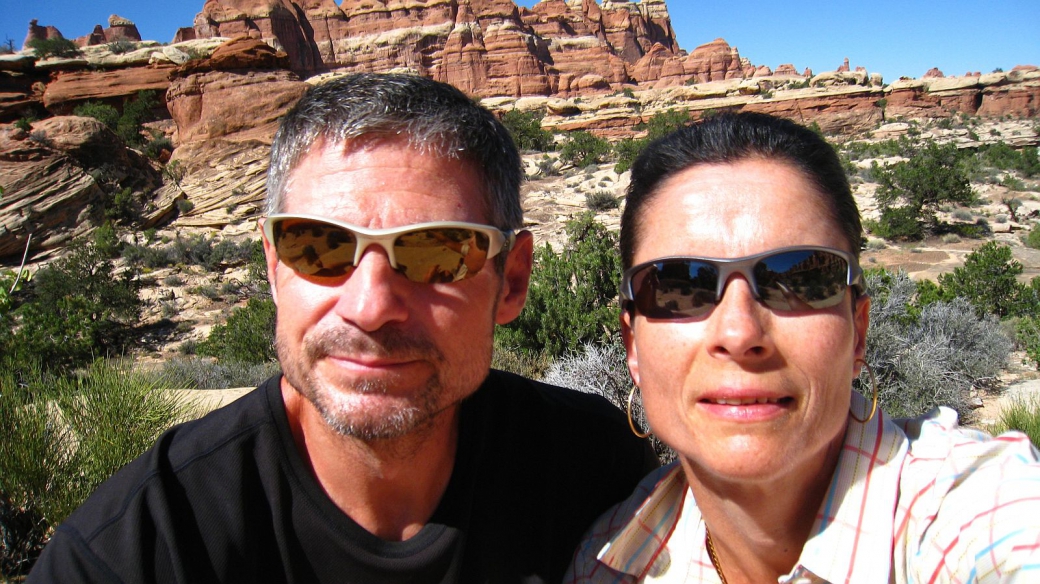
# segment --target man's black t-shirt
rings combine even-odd
[[[631,435],[623,414],[602,398],[542,384],[493,370],[478,391],[462,403],[459,446],[451,480],[432,518],[418,534],[403,542],[382,541],[359,526],[332,503],[308,470],[293,441],[280,392],[280,375],[268,380],[255,391],[228,406],[166,432],[150,450],[118,472],[58,528],[30,576],[29,582],[87,582],[164,583],[259,582],[320,583],[559,582],[583,532],[604,509],[627,496],[642,476],[658,464],[647,443]]]

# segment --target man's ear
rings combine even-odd
[[[279,262],[274,246],[263,233],[263,228],[266,218],[257,223],[260,230],[267,270],[267,276],[273,301],[277,305],[278,300],[277,294],[276,277],[275,279],[276,268]]]
[[[521,313],[526,301],[533,263],[533,236],[528,230],[521,230],[516,236],[515,241],[508,254],[503,271],[503,281],[498,300],[495,323],[501,325],[505,324],[515,319]]]
[[[639,386],[639,377],[638,356],[636,347],[634,343],[633,321],[634,315],[631,311],[623,308],[620,315],[621,331],[622,339],[626,350],[628,366],[631,378],[636,386]]]

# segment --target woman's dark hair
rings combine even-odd
[[[631,267],[636,246],[640,233],[641,214],[646,206],[656,195],[662,183],[674,175],[697,165],[733,163],[752,158],[772,159],[787,162],[802,172],[823,196],[831,214],[830,218],[840,229],[847,241],[850,251],[858,257],[862,234],[860,216],[842,165],[834,149],[818,134],[789,120],[758,113],[718,114],[652,142],[634,162],[625,208],[621,221],[620,243],[623,268]]]

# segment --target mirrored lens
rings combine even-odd
[[[340,277],[352,270],[357,241],[352,233],[339,227],[312,221],[285,219],[277,222],[274,226],[274,244],[280,260],[294,270],[306,275],[322,277]]]
[[[818,309],[834,306],[842,300],[847,285],[848,263],[838,255],[821,250],[798,250],[779,253],[762,259],[755,265],[753,274],[762,302],[773,309],[789,311]]]
[[[649,318],[681,318],[701,315],[707,313],[714,305],[719,272],[709,263],[687,260],[672,260],[650,264],[632,278],[632,287],[638,311]]]
[[[440,283],[457,281],[474,275],[482,268],[487,258],[490,242],[488,235],[470,229],[458,228],[432,228],[403,234],[394,242],[394,251],[398,267],[410,280],[429,283]]]

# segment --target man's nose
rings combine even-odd
[[[404,297],[404,287],[411,284],[402,274],[393,268],[387,252],[381,245],[372,243],[362,250],[360,260],[350,276],[341,284],[335,312],[345,320],[366,331],[374,331],[391,322],[402,322],[408,318],[407,304]]]

